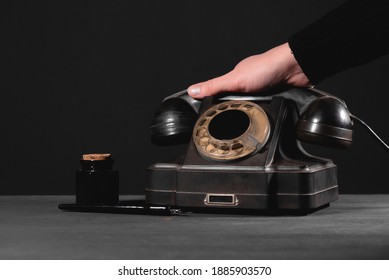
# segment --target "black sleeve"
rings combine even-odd
[[[321,18],[290,37],[288,41],[291,49],[294,55],[307,77],[315,84],[337,73],[349,68],[367,63],[384,55],[389,53],[389,0],[348,0],[335,9],[331,11]]]

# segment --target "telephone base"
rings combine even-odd
[[[276,170],[250,166],[232,166],[220,168],[216,165],[188,166],[171,163],[158,163],[149,167],[149,184],[146,190],[146,203],[152,205],[162,205],[183,208],[202,208],[276,210],[304,210],[308,211],[320,208],[338,199],[338,189],[336,171],[336,166],[330,161],[325,164],[318,163],[310,166],[292,167],[278,166]]]

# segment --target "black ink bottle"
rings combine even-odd
[[[84,154],[80,160],[81,168],[76,171],[76,204],[91,205],[110,205],[117,204],[119,199],[119,173],[117,170],[113,170],[114,161],[110,154]]]

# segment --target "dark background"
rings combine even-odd
[[[184,152],[185,147],[155,147],[149,141],[149,127],[153,113],[163,98],[192,84],[227,72],[242,59],[250,55],[260,53],[287,40],[288,36],[339,4],[342,0],[311,1],[307,0],[295,1],[208,1],[156,1],[37,1],[0,1],[0,39],[1,153],[0,194],[73,194],[75,185],[74,171],[79,167],[79,159],[82,153],[109,152],[116,160],[115,166],[120,172],[120,185],[122,194],[142,194],[146,183],[146,169],[151,163],[174,158]],[[389,59],[385,57],[365,66],[348,70],[321,83],[316,87],[345,99],[351,112],[365,120],[385,139],[389,141],[389,134],[386,123],[388,110],[386,102]],[[387,193],[388,154],[361,126],[355,125],[353,146],[345,151],[305,145],[311,153],[333,159],[338,166],[340,193]]]

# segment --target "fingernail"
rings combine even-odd
[[[200,88],[199,86],[195,86],[190,88],[189,88],[188,92],[192,95],[196,95],[200,94],[201,89]]]

